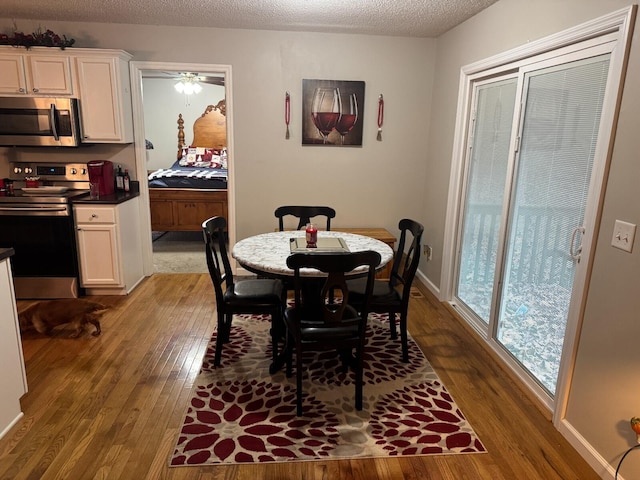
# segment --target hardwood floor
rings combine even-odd
[[[444,307],[427,296],[410,300],[410,331],[486,447],[489,453],[479,454],[230,466],[168,468],[168,459],[175,442],[193,382],[199,369],[207,342],[213,329],[215,305],[212,285],[207,274],[157,274],[147,279],[128,297],[91,297],[113,307],[102,319],[102,336],[68,339],[64,330],[50,339],[28,332],[22,337],[30,392],[21,399],[25,417],[0,441],[0,479],[172,479],[179,480],[212,479],[411,479],[545,479],[595,479],[599,478],[512,381]]]

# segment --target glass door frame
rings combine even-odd
[[[507,226],[509,207],[509,203],[503,200],[511,197],[512,180],[514,173],[514,162],[508,159],[505,182],[498,242],[496,254],[497,259],[503,258],[505,245],[505,234]],[[486,323],[478,317],[474,313],[464,302],[458,301],[455,305],[456,309],[460,311],[465,319],[486,341],[493,337],[495,330],[491,319]],[[466,195],[469,179],[467,174],[471,150],[471,140],[473,136],[472,127],[467,130],[467,143],[460,188],[460,213],[466,203]],[[474,87],[480,87],[512,79],[516,79],[516,92],[521,91],[522,76],[517,71],[507,72],[503,75],[484,78],[474,81]],[[490,311],[495,311],[500,294],[499,278],[502,274],[500,266],[502,262],[498,261],[494,273],[494,288],[492,295]],[[509,144],[509,156],[513,155],[516,148],[516,136],[513,132],[517,132],[519,120],[517,113],[518,107],[514,104],[514,112],[511,129],[511,138]],[[461,236],[463,225],[464,215],[458,215],[457,221],[456,256],[460,253],[462,240]],[[459,266],[454,264],[453,282],[451,296],[454,296],[459,275]],[[471,88],[470,107],[473,109],[477,103],[477,88]],[[475,122],[475,111],[471,119],[470,123]]]
[[[586,291],[593,261],[594,243],[599,227],[603,193],[606,179],[623,81],[623,74],[627,60],[631,26],[635,17],[635,7],[629,7],[571,29],[462,68],[461,73],[455,135],[449,190],[448,208],[446,220],[440,300],[449,303],[484,339],[489,347],[553,415],[554,425],[559,426],[564,417],[579,335],[580,325],[586,299]],[[454,299],[457,280],[456,258],[459,247],[460,213],[463,203],[465,165],[467,154],[473,91],[476,82],[500,76],[516,69],[526,69],[528,64],[550,61],[557,57],[606,44],[612,41],[610,66],[590,186],[591,203],[585,211],[585,225],[589,226],[582,240],[583,250],[582,265],[577,269],[574,284],[581,286],[573,290],[555,397],[551,398],[523,369],[518,366],[494,339],[496,326],[494,321],[486,328],[482,328]],[[492,308],[495,308],[497,291],[493,293]],[[502,275],[501,268],[496,268],[496,275]],[[504,248],[503,244],[499,253],[503,256]],[[507,221],[503,214],[502,223]]]

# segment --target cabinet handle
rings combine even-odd
[[[96,215],[95,213],[90,216],[93,218],[97,218],[97,213]]]
[[[40,92],[39,91],[39,89],[35,88],[33,88],[33,92],[36,93]]]
[[[23,88],[19,88],[18,91],[20,93],[25,93],[25,89]]]

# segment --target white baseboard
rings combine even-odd
[[[12,428],[13,426],[17,424],[20,419],[24,416],[23,412],[19,412],[19,414],[1,431],[0,432],[0,439],[6,435]]]
[[[418,270],[416,273],[416,275],[424,286],[437,298],[440,299],[440,292],[439,288],[434,285],[422,272]]]
[[[597,452],[571,424],[565,418],[555,426],[562,435],[580,455],[594,470],[602,479],[615,479],[615,468],[610,465],[608,461]],[[618,475],[618,480],[625,480],[622,476]]]

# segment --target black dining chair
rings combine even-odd
[[[215,290],[217,314],[217,335],[214,362],[215,367],[220,365],[223,344],[229,341],[232,320],[233,314],[270,314],[272,323],[271,329],[273,358],[272,370],[274,369],[278,355],[278,343],[284,334],[283,313],[286,302],[286,293],[280,280],[276,279],[253,279],[235,280],[231,268],[226,246],[226,236],[225,229],[227,224],[224,217],[217,216],[207,219],[202,225],[206,248],[206,256],[208,268]]]
[[[287,365],[287,376],[291,376],[292,366],[292,354],[295,349],[297,390],[296,411],[298,416],[302,415],[302,398],[303,356],[305,351],[336,350],[341,356],[344,372],[350,364],[355,373],[355,402],[357,411],[362,409],[363,371],[363,355],[366,339],[366,330],[368,310],[368,300],[373,288],[376,268],[380,262],[380,254],[374,251],[362,251],[351,253],[296,253],[287,258],[287,264],[294,272],[294,305],[285,310],[284,320],[287,330],[287,343],[285,349]],[[349,294],[346,274],[361,266],[366,266],[363,280],[365,287],[359,312],[348,304]],[[301,277],[302,268],[313,268],[325,273],[327,277]],[[309,288],[308,282],[314,282],[315,288]]]
[[[331,219],[336,217],[336,212],[333,208],[325,206],[281,206],[275,209],[274,215],[278,218],[279,227],[279,231],[284,231],[284,218],[287,216],[292,216],[298,218],[298,225],[296,229],[298,230],[310,223],[312,218],[321,216],[322,217],[326,217],[326,230],[330,232]]]
[[[403,362],[408,362],[408,345],[407,322],[408,308],[411,286],[417,270],[420,258],[420,245],[424,227],[419,223],[410,219],[402,219],[399,223],[400,239],[394,256],[390,278],[386,280],[375,280],[369,306],[368,311],[378,313],[388,313],[389,317],[391,338],[396,339],[396,314],[400,315],[400,327]],[[365,307],[367,283],[360,279],[348,280],[350,292],[349,303],[357,309]]]

